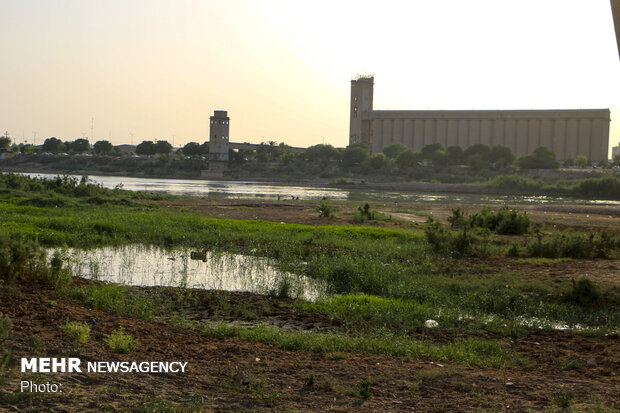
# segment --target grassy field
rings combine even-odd
[[[557,229],[551,224],[531,222],[526,212],[482,210],[470,215],[456,209],[446,223],[431,219],[427,224],[394,226],[384,225],[387,215],[352,206],[352,224],[319,226],[255,220],[209,218],[186,208],[167,208],[156,202],[167,197],[105,189],[88,183],[70,180],[47,182],[21,177],[3,175],[0,185],[0,274],[5,295],[12,284],[26,281],[42,283],[55,300],[74,299],[85,307],[149,321],[162,320],[218,339],[230,337],[273,345],[283,350],[334,353],[367,353],[480,367],[526,369],[536,367],[532,360],[507,345],[508,341],[528,336],[533,331],[553,331],[559,326],[575,329],[577,335],[600,337],[618,334],[620,322],[620,290],[617,283],[604,284],[586,276],[563,280],[549,276],[532,277],[517,264],[510,268],[496,265],[498,259],[535,266],[565,265],[582,260],[618,260],[620,241],[617,227],[605,232]],[[61,254],[48,261],[42,247],[91,248],[140,244],[224,251],[274,259],[281,271],[305,275],[326,282],[330,295],[315,302],[292,300],[287,306],[287,312],[325,319],[335,327],[329,332],[292,330],[262,323],[261,318],[268,310],[248,304],[210,303],[211,313],[259,320],[251,325],[240,325],[223,320],[197,321],[188,315],[203,302],[193,290],[144,290],[123,286],[73,281]],[[289,289],[284,284],[273,294],[285,296]],[[435,320],[438,326],[429,330],[426,320]]]

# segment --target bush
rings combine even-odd
[[[435,253],[449,253],[455,257],[469,255],[472,251],[472,247],[478,239],[468,231],[468,227],[464,225],[458,233],[445,229],[439,222],[431,220],[430,218],[425,230],[425,234],[427,241]]]
[[[322,201],[316,208],[315,210],[319,213],[319,217],[324,218],[333,218],[334,216],[335,207],[326,203],[326,202]]]
[[[61,328],[62,330],[73,338],[79,343],[84,343],[88,342],[90,334],[90,329],[88,325],[84,322],[70,321],[72,322],[66,322]]]
[[[358,213],[357,218],[362,222],[368,220],[374,220],[376,216],[376,211],[371,211],[369,203],[365,203],[363,206],[359,206],[358,209]]]
[[[467,218],[462,210],[458,208],[452,210],[452,216],[447,219],[453,229],[469,226],[487,229],[503,235],[521,235],[528,232],[531,224],[531,221],[527,213],[520,213],[515,210],[504,207],[496,212],[491,211],[488,207],[484,207],[481,211],[472,215],[471,217]]]
[[[3,340],[8,338],[10,334],[10,330],[12,329],[12,323],[9,317],[3,316],[0,312],[0,340]]]
[[[556,235],[550,238],[544,239],[540,233],[537,233],[537,240],[530,243],[527,247],[528,253],[532,256],[550,258],[560,258],[564,257],[577,258],[612,258],[618,254],[618,248],[620,245],[620,241],[616,235],[607,231],[596,233],[592,232],[586,235],[582,234],[569,232]]]
[[[612,176],[606,176],[599,178],[589,178],[582,180],[576,184],[570,189],[570,193],[574,196],[580,196],[590,198],[613,199],[620,199],[620,178]]]
[[[134,352],[137,346],[138,340],[134,338],[130,335],[126,333],[123,327],[119,327],[119,329],[107,336],[104,341],[110,348],[112,350],[117,353],[128,354]]]
[[[40,247],[37,243],[19,234],[13,234],[9,236],[5,234],[0,234],[0,278],[12,282],[18,279],[23,280],[29,280],[49,282],[53,281],[52,272],[47,264],[46,257],[46,251]]]
[[[566,295],[566,300],[577,304],[581,306],[597,306],[602,304],[602,297],[597,285],[589,279],[584,277],[575,282],[573,278],[572,290]]]

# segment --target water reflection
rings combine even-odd
[[[302,199],[321,199],[365,201],[384,202],[417,202],[440,203],[456,203],[477,205],[508,204],[512,205],[541,204],[620,205],[620,201],[602,200],[584,200],[559,197],[541,196],[505,195],[489,195],[470,193],[447,193],[435,194],[427,192],[399,192],[388,190],[372,190],[361,188],[352,188],[342,189],[321,187],[299,186],[292,186],[246,181],[224,181],[140,178],[120,176],[96,176],[88,176],[93,181],[111,189],[121,184],[123,189],[137,191],[162,192],[178,195],[214,198],[254,198],[275,199],[279,196],[283,199],[297,198]],[[24,175],[48,178],[54,178],[58,174],[41,174],[33,173]]]
[[[75,275],[85,278],[137,286],[164,286],[198,288],[212,290],[243,291],[264,294],[283,291],[291,298],[298,298],[313,301],[327,294],[324,284],[310,278],[280,271],[265,258],[226,253],[200,252],[182,248],[166,249],[157,247],[138,245],[131,245],[122,247],[108,247],[88,250],[68,249],[69,263]]]

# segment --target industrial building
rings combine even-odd
[[[577,155],[583,155],[592,161],[608,160],[610,109],[530,110],[373,110],[373,98],[374,76],[359,76],[351,81],[350,137],[349,143],[366,143],[373,153],[379,153],[385,146],[395,143],[401,143],[416,151],[429,144],[439,143],[445,147],[452,146],[459,146],[463,148],[479,143],[492,146],[500,143],[511,148],[515,155],[520,156],[530,153],[539,146],[546,146],[555,152],[558,160],[574,159]]]

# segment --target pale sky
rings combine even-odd
[[[517,2],[505,0],[300,1],[70,0],[0,0],[0,133],[6,131],[19,142],[32,142],[35,130],[38,144],[51,135],[67,141],[91,135],[91,121],[94,117],[94,141],[107,138],[115,144],[137,142],[147,139],[174,139],[175,145],[208,140],[209,116],[216,110],[228,110],[231,121],[230,140],[242,142],[283,141],[294,146],[307,146],[324,142],[339,146],[347,145],[350,81],[356,73],[375,74],[375,109],[538,109],[609,108],[612,112],[610,148],[620,140],[620,70],[609,0],[522,0]]]

